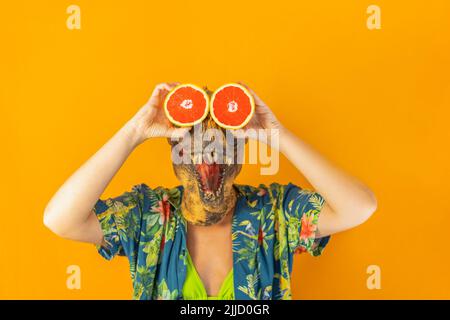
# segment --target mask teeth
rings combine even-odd
[[[223,182],[222,180],[219,186],[219,187],[215,193],[217,197],[218,196],[219,196],[222,190]]]
[[[204,194],[205,198],[210,199],[212,197],[213,193],[208,191],[207,190]]]

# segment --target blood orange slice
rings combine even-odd
[[[246,125],[253,115],[255,107],[253,97],[247,89],[241,85],[233,83],[222,86],[215,91],[212,96],[210,106],[210,111],[211,115],[218,125],[224,128],[231,129],[239,129]]]
[[[182,84],[177,86],[168,93],[164,102],[164,107],[165,113],[168,118],[173,124],[184,127],[185,126],[192,126],[202,121],[208,115],[209,102],[209,98],[205,91],[201,89],[201,88],[191,84]]]

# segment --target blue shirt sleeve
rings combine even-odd
[[[287,224],[287,231],[289,248],[291,252],[296,253],[307,252],[314,256],[320,256],[331,236],[317,238],[319,216],[325,202],[322,196],[316,192],[302,189],[294,184],[290,183],[284,186],[282,202],[282,206]]]
[[[97,246],[97,250],[105,259],[110,260],[116,255],[123,256],[127,256],[130,260],[134,256],[139,244],[139,238],[141,229],[143,193],[141,184],[133,187],[131,191],[126,192],[119,196],[114,198],[110,198],[103,200],[99,199],[95,205],[94,211],[99,221],[104,237],[106,244],[105,246]]]

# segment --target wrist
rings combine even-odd
[[[286,144],[288,141],[290,136],[292,135],[290,131],[286,128],[282,126],[279,129],[279,151],[283,153],[284,153]]]
[[[145,140],[140,132],[140,130],[138,130],[138,126],[136,125],[135,121],[131,120],[127,122],[121,130],[123,136],[126,141],[129,145],[131,149],[135,148]]]
[[[279,131],[279,136],[282,141],[283,137],[285,137],[289,135],[290,131],[286,128],[284,126],[280,125],[278,129]]]

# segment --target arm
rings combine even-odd
[[[376,209],[377,205],[376,199],[373,193],[369,188],[352,176],[337,167],[321,155],[309,145],[297,137],[287,129],[282,126],[268,107],[252,90],[248,88],[254,97],[256,106],[255,115],[248,126],[249,128],[270,130],[275,129],[279,130],[279,149],[304,176],[323,197],[326,203],[320,214],[318,225],[319,233],[318,237],[327,235],[345,230],[356,226],[366,221],[373,213]],[[263,142],[271,143],[265,138]]]
[[[99,244],[103,243],[103,235],[98,220],[93,211],[94,206],[114,176],[134,149],[141,143],[151,137],[164,137],[173,134],[182,134],[186,129],[174,129],[166,120],[161,106],[165,96],[175,84],[159,84],[154,90],[150,99],[138,112],[133,118],[129,121],[96,153],[73,174],[60,188],[47,205],[44,214],[44,224],[57,235],[69,239]]]
[[[318,192],[322,195],[325,200],[325,205],[320,215],[318,225],[319,237],[342,231],[356,226],[366,221],[373,213],[376,209],[377,204],[373,192],[366,186],[355,178],[337,167],[321,155],[309,145],[295,136],[293,133],[284,128],[280,130],[280,150],[305,177]]]

